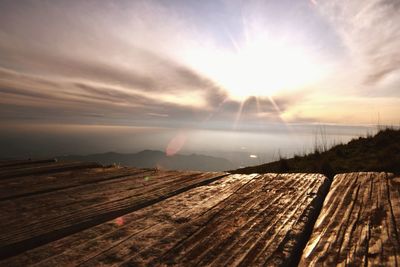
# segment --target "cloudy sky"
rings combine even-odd
[[[318,123],[352,125],[381,123],[399,125],[400,119],[400,2],[396,0],[309,0],[255,1],[224,0],[200,1],[178,0],[162,1],[88,0],[84,1],[0,0],[0,118],[2,129],[13,126],[21,130],[27,125],[101,125],[230,130],[256,128],[273,123]]]

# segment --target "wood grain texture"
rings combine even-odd
[[[53,173],[76,169],[81,169],[101,167],[101,165],[96,163],[84,162],[73,162],[69,163],[63,162],[46,162],[41,164],[27,164],[15,166],[11,168],[7,167],[0,167],[0,179],[6,179],[28,175],[42,174],[47,173]]]
[[[312,235],[303,253],[300,266],[329,266],[333,265],[354,266],[400,266],[400,241],[399,237],[400,229],[400,177],[385,173],[350,173],[335,176],[333,183],[314,228]]]
[[[92,183],[96,183],[107,180],[119,179],[120,178],[137,173],[141,173],[144,171],[140,169],[117,167],[97,167],[99,168],[73,169],[56,173],[48,173],[33,175],[28,175],[20,177],[17,179],[6,179],[0,180],[0,201],[46,193],[59,190],[64,190],[70,188]]]
[[[263,265],[274,266],[291,264],[302,247],[307,229],[312,227],[312,217],[317,215],[315,208],[318,204],[322,204],[324,192],[327,188],[329,182],[324,176],[315,174],[285,174],[237,175],[226,176],[206,185],[198,186],[152,205],[126,214],[107,222],[76,233],[1,262],[8,266],[17,266],[33,264],[37,266],[58,266],[66,263],[70,265],[91,266],[107,265],[140,266],[174,265],[181,266],[259,266]]]
[[[27,159],[25,160],[0,160],[0,166],[1,170],[6,170],[4,169],[11,168],[22,167],[28,165],[32,165],[39,164],[56,162],[56,159],[47,159],[37,160]]]
[[[125,240],[131,238],[140,233],[161,225],[166,226],[173,227],[189,220],[191,216],[196,216],[208,210],[230,196],[246,183],[254,176],[248,176],[242,177],[238,176],[231,176],[220,179],[208,185],[200,186],[150,206],[122,216],[103,224],[93,227],[58,240],[41,247],[29,251],[0,263],[9,266],[20,266],[34,264],[38,266],[57,266],[66,262],[70,265],[79,265],[91,260],[106,252]]]
[[[69,163],[62,166],[59,164],[45,164],[31,168],[34,174],[28,175],[28,168],[24,168],[18,173],[24,173],[25,176],[16,177],[12,179],[13,183],[0,183],[6,187],[1,188],[3,193],[7,191],[7,184],[17,191],[13,194],[4,196],[0,195],[0,225],[0,229],[5,229],[0,234],[0,258],[5,258],[85,229],[152,204],[200,185],[213,181],[226,174],[222,173],[185,172],[129,169],[124,168],[113,171],[100,168],[78,172],[72,172],[72,178],[64,172],[53,172],[57,169],[75,166],[74,170],[79,169],[86,164]],[[16,185],[22,185],[17,179],[22,179],[29,186],[28,193]],[[38,175],[37,168],[48,171],[47,175],[42,176]],[[49,173],[56,178],[45,181]]]

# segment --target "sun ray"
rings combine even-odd
[[[257,112],[258,114],[261,113],[260,105],[259,98],[258,96],[255,96],[256,106]]]
[[[237,126],[240,120],[243,110],[243,108],[245,101],[241,101],[239,107],[238,111],[236,115],[233,127],[234,130],[238,129],[237,128]]]
[[[293,131],[291,124],[286,121],[282,116],[282,112],[278,105],[277,104],[274,100],[273,97],[269,96],[268,98],[270,102],[273,106],[276,111],[277,111],[279,119],[280,119],[283,124],[290,133],[294,133],[294,129]]]
[[[240,47],[236,41],[235,40],[230,32],[230,31],[227,30],[227,34],[232,44],[235,49],[235,52],[238,53],[240,52]]]
[[[280,115],[282,113],[279,107],[271,96],[268,96],[268,99],[274,108],[278,113]]]
[[[228,97],[225,97],[218,105],[215,110],[208,115],[203,122],[207,122],[208,121],[217,113],[221,110],[223,104],[226,103],[227,99],[228,101]]]

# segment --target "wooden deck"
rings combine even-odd
[[[336,175],[330,188],[330,181],[320,174],[232,174],[220,172],[187,172],[129,168],[112,166],[106,167],[93,163],[62,163],[52,160],[0,161],[0,266],[151,266],[296,266],[326,266],[339,265],[362,266],[400,266],[400,177],[385,173],[353,173]]]
[[[88,266],[110,265],[135,266],[173,265],[184,266],[230,266],[291,265],[297,263],[323,200],[329,184],[328,178],[317,174],[285,174],[241,175],[237,174],[165,171],[114,167],[105,168],[96,164],[78,163],[59,163],[52,161],[15,161],[0,163],[0,266],[7,266],[73,266],[77,265]]]
[[[330,266],[339,264],[343,266],[400,266],[400,178],[386,173],[351,173],[347,174],[336,175],[319,217],[316,223],[311,237],[304,251],[300,264],[302,266]]]

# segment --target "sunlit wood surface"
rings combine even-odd
[[[11,164],[0,162],[0,230],[0,240],[1,266],[23,266],[35,264],[39,266],[82,266],[117,265],[134,266],[138,265],[217,266],[250,266],[293,264],[297,261],[306,242],[307,231],[311,231],[313,219],[317,217],[317,206],[322,205],[324,192],[329,184],[327,178],[318,174],[284,174],[242,175],[238,174],[165,171],[151,169],[141,170],[132,168],[108,167],[85,163],[29,162],[18,161]]]
[[[400,266],[400,178],[386,173],[350,173],[335,176],[333,183],[314,228],[313,233],[304,251],[301,263],[302,266],[329,266],[333,265],[352,266]]]

